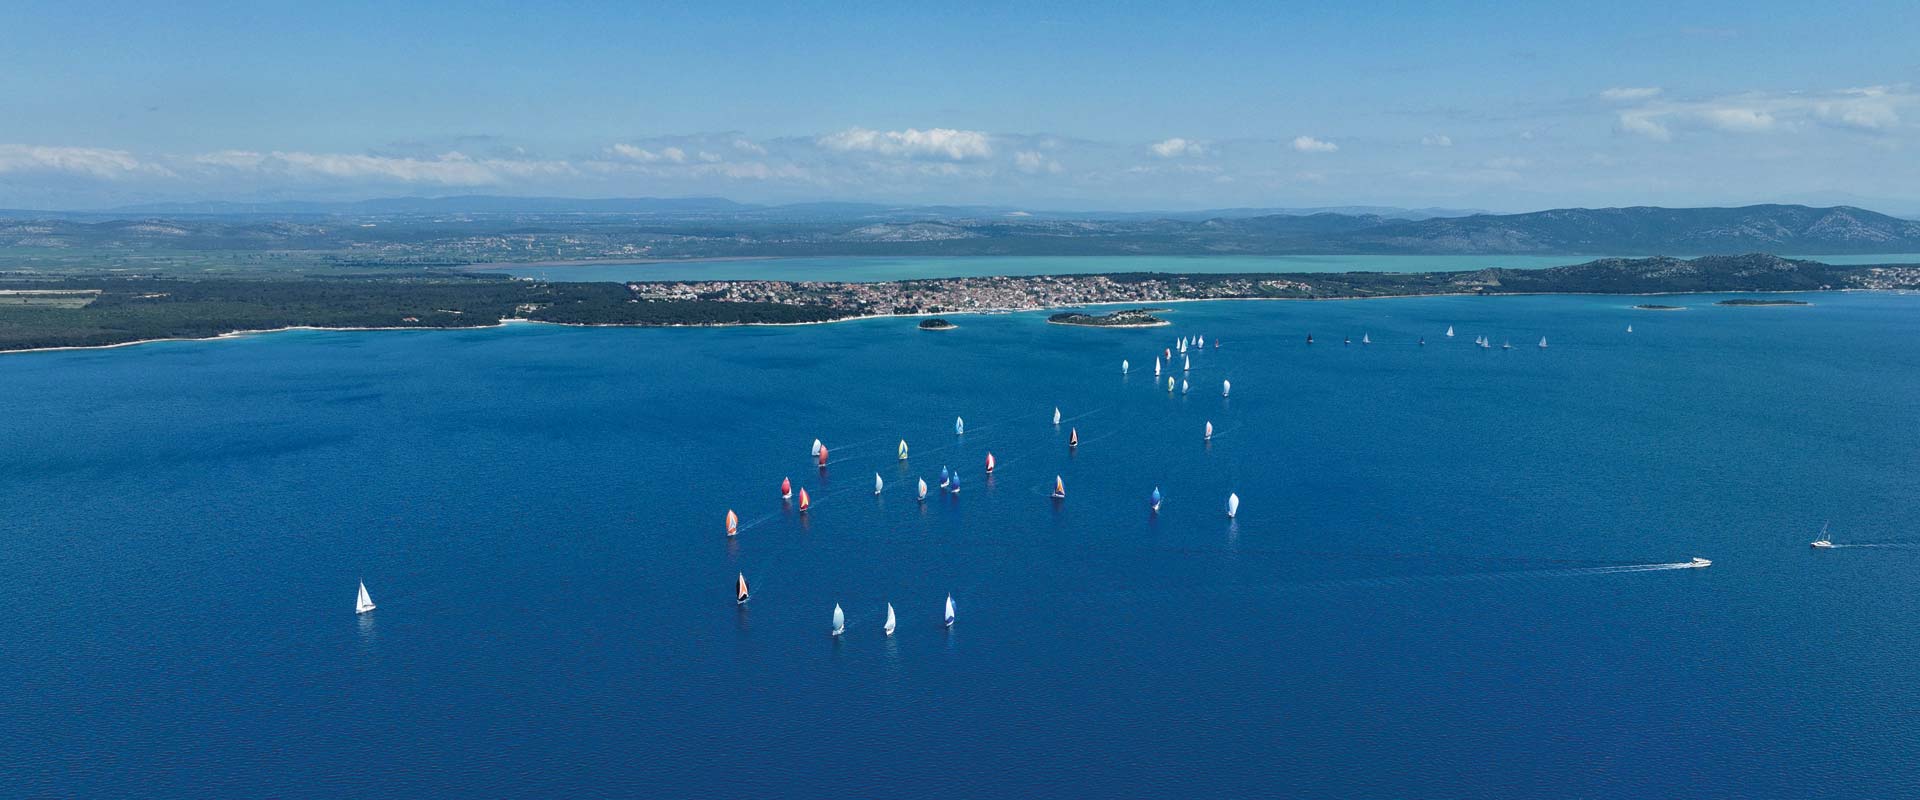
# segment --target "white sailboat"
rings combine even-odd
[[[1066,496],[1065,493],[1063,479],[1057,475],[1055,486],[1050,496],[1055,499],[1062,499]]]
[[[1230,380],[1223,380],[1223,391],[1222,393],[1223,397],[1230,396],[1231,384]]]
[[[1183,356],[1183,372],[1190,371],[1191,367],[1190,361],[1190,357]]]
[[[1190,384],[1184,378],[1181,382],[1181,392],[1184,396],[1190,389]]]
[[[1213,434],[1214,429],[1209,419],[1205,424],[1204,433],[1204,441],[1210,441]]]
[[[737,580],[737,605],[746,603],[750,598],[747,581],[746,583],[743,573],[739,573]]]
[[[902,439],[898,445],[897,452],[898,460],[903,461],[907,460],[909,456],[909,449],[907,443]]]
[[[1633,327],[1630,323],[1626,327],[1626,332],[1630,334],[1633,332]]]
[[[1370,335],[1369,333],[1363,333],[1363,337],[1362,341],[1363,345],[1367,344],[1371,344]]]
[[[1815,548],[1832,548],[1834,546],[1830,539],[1828,528],[1829,523],[1824,523],[1818,540],[1812,541],[1811,546]]]
[[[1547,339],[1543,336],[1540,340],[1538,344],[1538,348],[1544,349],[1548,347]]]
[[[923,502],[927,495],[928,487],[923,477],[918,480],[918,499]]]
[[[964,420],[960,417],[956,417],[955,428],[956,435],[964,435]]]
[[[837,602],[833,610],[831,635],[837,637],[843,634],[845,630],[845,620],[844,613]]]
[[[1056,426],[1060,424],[1062,419],[1060,411],[1056,406],[1053,411],[1052,420],[1052,424],[1056,425]]]
[[[894,632],[896,628],[896,616],[893,608],[889,601],[886,605],[887,612],[886,620],[883,626],[883,630],[887,636],[891,636]]]
[[[944,625],[949,628],[952,627],[955,621],[955,612],[953,600],[950,593],[946,600],[944,614]]]
[[[1161,374],[1162,368],[1160,357],[1155,357],[1154,364],[1154,374],[1157,378]]]
[[[810,456],[814,457],[818,457],[824,446],[819,439],[814,439],[810,451]]]
[[[1173,376],[1167,376],[1167,389],[1170,393],[1174,391],[1175,387],[1175,382]]]
[[[876,496],[881,494],[883,489],[884,483],[880,474],[876,472],[874,484],[874,493]]]
[[[1450,325],[1446,331],[1445,336],[1450,338],[1455,336],[1454,328]]]
[[[377,608],[372,601],[363,580],[358,585],[358,591],[355,609],[355,614],[363,614],[371,611]]]
[[[1237,515],[1237,511],[1240,503],[1237,493],[1230,493],[1227,503],[1227,516],[1234,519]]]
[[[1196,341],[1196,346],[1204,348],[1204,336],[1197,336],[1195,337]]]
[[[1125,374],[1129,372],[1130,366],[1127,360],[1123,359],[1122,364],[1122,373]]]

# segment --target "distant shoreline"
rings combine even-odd
[[[235,330],[209,336],[156,338],[96,345],[76,345],[0,350],[0,355],[88,350],[101,350],[164,342],[207,342],[292,331],[360,332],[371,331],[451,331],[489,329],[519,324],[533,324],[580,328],[672,328],[799,327],[881,319],[907,319],[924,317],[1031,313],[1054,310],[1063,307],[1037,307],[1033,308],[984,308],[965,311],[853,315],[832,319],[797,322],[637,323],[581,323],[505,317],[493,323],[457,326],[369,326],[365,327],[293,326],[265,329]],[[1460,292],[1441,292],[1422,294],[1379,295],[1355,297],[1243,297],[1158,299],[1155,304],[1252,301],[1261,302],[1311,302],[1406,299],[1452,297],[1609,296],[1620,296],[1607,293],[1577,292],[1515,292],[1492,294]],[[1829,290],[1785,290],[1777,292],[1756,292],[1752,291],[1646,292],[1635,296],[1704,295],[1713,294],[1807,294],[1831,292],[1910,294],[1905,290],[1833,289]],[[1114,326],[1082,325],[1050,321],[1046,323],[1085,328],[1145,328],[1170,326],[1171,322],[1164,319],[1153,325]],[[1130,305],[1131,301],[1084,303],[1066,307]]]
[[[791,257],[775,256],[715,256],[690,258],[628,258],[606,259],[580,259],[520,262],[494,262],[460,265],[450,269],[462,272],[490,272],[505,269],[534,267],[549,268],[697,263],[775,260]]]

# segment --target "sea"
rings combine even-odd
[[[1552,296],[1175,303],[1167,327],[1119,330],[1048,325],[1042,312],[952,317],[956,330],[919,331],[912,319],[718,329],[575,328],[527,323],[463,331],[312,331],[0,356],[0,596],[8,621],[0,637],[0,793],[20,797],[944,797],[1651,798],[1911,797],[1920,795],[1920,419],[1920,296],[1852,293],[1787,295],[1809,306],[1733,308],[1706,294],[1659,298]],[[1189,370],[1153,363],[1177,337],[1198,336]],[[778,495],[783,477],[810,493],[807,513]],[[961,477],[957,496],[936,488],[943,466]],[[379,608],[352,612],[360,580]],[[834,605],[846,611],[845,635],[828,635]],[[1807,546],[1830,521],[1833,550]]]

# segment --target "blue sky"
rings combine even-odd
[[[1596,4],[1503,3],[879,4],[29,3],[0,15],[0,207],[87,208],[160,200],[342,199],[407,195],[723,196],[745,201],[863,200],[1112,209],[1371,204],[1518,210],[1573,205],[1849,202],[1906,214],[1920,209],[1920,3],[1679,2]]]

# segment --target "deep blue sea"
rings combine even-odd
[[[1043,314],[955,317],[959,330],[922,333],[910,319],[751,329],[583,329],[536,325],[453,332],[306,332],[0,357],[0,601],[9,610],[0,641],[0,793],[13,796],[472,797],[1284,796],[1317,798],[1916,797],[1920,783],[1920,296],[1823,293],[1801,308],[1723,308],[1691,295],[1683,312],[1634,311],[1635,297],[1529,297],[1177,304],[1165,329],[1099,330],[1045,325]],[[1151,377],[1153,353],[1192,333],[1208,337],[1181,396]],[[910,484],[956,466],[965,491],[915,503]],[[816,499],[804,517],[777,496],[784,475]],[[357,618],[350,604],[362,578],[380,608]],[[834,603],[848,611],[845,637],[827,635]],[[752,582],[753,600],[735,607],[735,573]],[[815,437],[831,448],[825,471],[807,455]],[[1835,550],[1807,547],[1830,518]],[[893,638],[879,630],[887,601],[900,615]],[[744,521],[737,539],[723,535],[728,508]],[[1157,517],[1144,504],[1156,485],[1167,498]],[[1700,555],[1709,569],[1662,569]],[[1473,348],[1478,333],[1514,350]],[[940,626],[948,592],[959,621]],[[1068,499],[1045,496],[1057,473]]]

